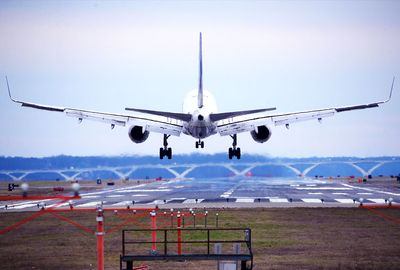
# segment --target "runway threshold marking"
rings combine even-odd
[[[269,198],[269,201],[272,203],[288,203],[289,201],[285,198]]]
[[[319,199],[309,198],[300,199],[304,202],[309,203],[321,203],[321,200]]]
[[[236,202],[239,203],[253,203],[254,201],[254,199],[248,198],[240,198],[236,199]]]
[[[351,199],[333,199],[340,203],[353,203],[355,202]]]
[[[367,198],[367,200],[372,201],[379,204],[383,204],[386,203],[384,199],[371,198]]]

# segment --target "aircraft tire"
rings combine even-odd
[[[168,148],[166,155],[167,155],[168,159],[171,159],[172,157],[172,148]]]
[[[242,149],[238,148],[236,150],[236,155],[237,159],[241,159],[241,150]]]

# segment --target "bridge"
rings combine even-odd
[[[48,175],[50,179],[68,180],[71,179],[93,179],[97,178],[114,179],[138,179],[147,177],[150,178],[161,176],[165,178],[189,178],[198,176],[201,177],[205,175],[209,177],[228,176],[275,176],[280,177],[301,176],[351,176],[364,176],[377,174],[380,169],[386,168],[392,175],[396,175],[400,174],[400,160],[394,159],[388,160],[372,160],[338,161],[324,161],[314,162],[310,161],[288,162],[278,162],[234,163],[235,162],[226,163],[176,164],[165,165],[159,164],[136,165],[116,167],[103,167],[81,168],[59,169],[43,170],[39,169],[35,170],[20,170],[10,171],[0,170],[0,180],[45,180],[42,175]],[[320,172],[330,173],[324,175]]]

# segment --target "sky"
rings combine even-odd
[[[320,156],[357,156],[362,157],[392,155],[400,155],[400,5],[398,1],[0,1],[0,77],[7,75],[14,98],[44,104],[126,114],[125,107],[181,112],[183,99],[186,93],[198,87],[198,33],[203,32],[203,85],[216,96],[219,112],[269,107],[277,107],[278,113],[366,103],[385,100],[388,96],[393,76],[397,76],[392,101],[380,108],[338,114],[319,123],[315,121],[294,124],[289,128],[271,126],[272,138],[265,144],[256,143],[247,132],[237,136],[243,155],[250,153],[273,156],[297,157]],[[133,144],[128,137],[129,127],[117,127],[113,130],[106,124],[88,121],[78,124],[77,120],[63,114],[23,108],[9,100],[5,80],[0,78],[0,155],[34,157],[61,155],[158,155],[158,150],[162,145],[162,134],[152,133],[144,144]],[[196,152],[205,153],[227,152],[232,142],[230,137],[213,136],[205,139],[205,149],[195,149],[195,138],[183,136],[170,138],[169,143],[175,154]]]

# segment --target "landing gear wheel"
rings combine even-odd
[[[168,148],[168,144],[167,139],[168,139],[170,135],[168,135],[164,134],[163,145],[165,146],[162,148],[160,148],[159,155],[160,155],[160,159],[163,159],[165,155],[169,159],[173,158],[172,157],[172,148]]]
[[[195,144],[196,148],[202,147],[200,148],[204,148],[204,141],[199,140],[198,142],[197,140]]]
[[[241,150],[242,149],[238,148],[236,150],[236,155],[237,159],[240,159],[241,157]]]
[[[232,146],[234,147],[229,148],[228,155],[229,159],[232,159],[235,155],[237,159],[240,159],[241,157],[241,150],[240,148],[236,148],[237,144],[237,135],[235,134],[231,136],[233,140]]]

